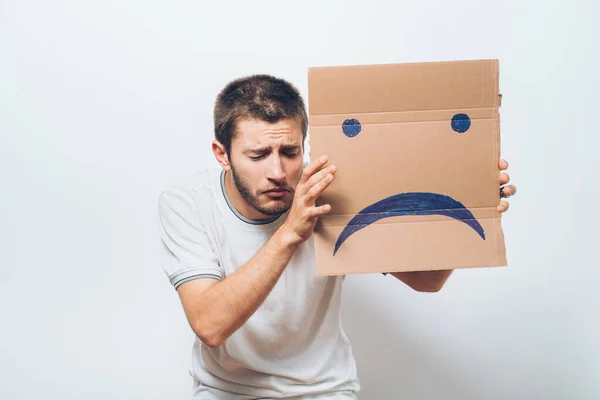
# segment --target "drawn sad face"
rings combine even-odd
[[[498,183],[500,147],[500,106],[498,60],[467,61],[322,67],[310,68],[308,77],[310,132],[310,154],[316,157],[325,154],[337,168],[335,179],[319,198],[317,204],[331,204],[331,212],[319,218],[315,233],[316,270],[318,275],[463,268],[507,264],[500,215],[497,210],[499,199]]]
[[[482,239],[486,239],[484,228],[470,210],[459,201],[446,194],[424,191],[397,193],[381,199],[363,208],[347,223],[337,239],[333,254],[335,255],[345,241],[353,234],[380,220],[387,218],[411,215],[415,216],[438,215],[448,217],[466,224]],[[456,134],[463,134],[471,128],[471,120],[466,113],[458,113],[453,116],[448,126]],[[343,134],[350,140],[358,136],[362,129],[361,123],[356,119],[352,118],[344,121],[341,127]]]

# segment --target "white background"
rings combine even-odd
[[[456,271],[440,294],[418,294],[389,276],[350,276],[344,296],[344,322],[353,344],[362,382],[361,399],[600,399],[600,332],[598,178],[599,48],[598,1],[360,1],[207,3],[199,1],[0,1],[0,318],[0,399],[187,399],[192,384],[188,371],[192,337],[177,297],[161,269],[158,255],[157,196],[167,183],[214,163],[209,145],[212,137],[212,109],[215,95],[230,79],[262,71],[289,79],[307,96],[307,68],[313,66],[499,58],[501,82],[502,155],[509,160],[511,178],[520,189],[503,221],[510,267]]]

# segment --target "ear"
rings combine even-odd
[[[212,150],[215,157],[217,161],[222,167],[225,171],[229,171],[231,168],[227,153],[223,144],[216,140],[213,140],[212,145]]]

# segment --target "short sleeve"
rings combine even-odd
[[[183,190],[170,189],[161,193],[159,197],[159,226],[161,241],[161,261],[163,269],[175,289],[184,283],[194,279],[202,278],[223,279],[223,273],[204,226],[198,219],[194,202],[191,196]]]

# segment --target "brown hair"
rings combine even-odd
[[[296,118],[300,123],[303,135],[303,142],[306,137],[308,126],[308,119],[304,102],[298,90],[290,83],[282,79],[268,75],[260,74],[237,79],[229,83],[218,95],[214,110],[214,128],[216,140],[223,144],[229,155],[232,139],[236,131],[238,121],[248,118],[259,119],[271,123],[288,118]]]

